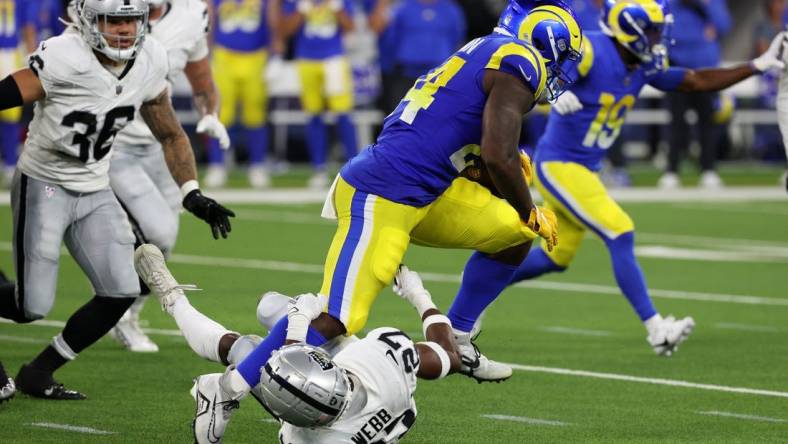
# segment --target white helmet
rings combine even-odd
[[[147,0],[76,0],[76,13],[78,20],[77,26],[83,37],[90,46],[113,60],[120,61],[126,61],[136,57],[137,51],[144,40],[147,28],[149,7]],[[111,35],[101,31],[99,26],[103,21],[105,28],[109,19],[119,17],[132,18],[137,21],[136,35],[130,36]],[[133,43],[127,48],[114,47],[109,44],[109,40],[133,39]]]
[[[284,421],[299,427],[308,427],[327,426],[336,421],[350,404],[353,387],[352,383],[346,371],[335,364],[324,350],[304,344],[293,344],[275,351],[269,360],[261,370],[261,379],[256,391],[260,396],[264,407],[275,416]]]

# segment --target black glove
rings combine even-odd
[[[220,232],[223,238],[226,238],[231,229],[229,217],[235,217],[234,212],[224,207],[214,200],[203,195],[198,188],[188,193],[184,198],[182,204],[184,208],[210,225],[214,238],[218,240]]]

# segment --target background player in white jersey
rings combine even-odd
[[[177,238],[182,195],[167,168],[160,144],[141,118],[136,118],[117,135],[113,148],[113,157],[110,168],[110,186],[128,215],[138,244],[151,243],[159,247],[166,255],[171,253]],[[225,150],[230,144],[228,133],[217,117],[218,107],[218,95],[212,76],[207,37],[209,29],[209,17],[206,3],[200,0],[149,0],[150,8],[148,33],[164,46],[169,60],[168,78],[172,79],[185,73],[193,92],[194,106],[200,117],[196,131],[217,139]],[[143,296],[137,299],[110,333],[129,350],[136,352],[155,352],[159,349],[139,327],[139,316],[149,291],[142,287]]]
[[[396,443],[408,430],[415,420],[417,412],[413,395],[416,388],[416,378],[439,379],[460,369],[460,359],[449,320],[437,310],[417,273],[402,266],[395,277],[395,292],[413,305],[422,319],[426,342],[414,343],[402,330],[386,327],[374,329],[364,338],[338,338],[319,349],[305,344],[310,322],[319,316],[326,302],[326,296],[307,294],[290,299],[278,294],[267,294],[261,301],[257,316],[269,328],[284,315],[278,308],[287,308],[288,325],[286,346],[275,352],[262,370],[261,383],[251,391],[265,408],[282,422],[279,437],[280,442],[290,444],[323,443]],[[135,265],[140,276],[150,287],[168,313],[172,315],[190,346],[201,357],[230,366],[229,370],[253,350],[259,338],[252,336],[239,336],[192,308],[179,285],[167,268],[162,254],[154,245],[143,245],[135,252]],[[227,424],[244,392],[234,388],[239,381],[233,381],[232,371],[198,376],[192,391],[198,406],[193,426],[197,443],[220,443]]]
[[[54,303],[61,245],[63,241],[92,284],[95,296],[71,316],[62,332],[34,360],[23,366],[16,378],[17,389],[32,396],[54,399],[85,399],[83,394],[65,388],[54,380],[54,372],[108,332],[139,294],[140,288],[133,266],[133,236],[127,218],[109,187],[108,173],[112,143],[118,131],[134,119],[138,110],[162,145],[167,163],[184,196],[184,207],[210,224],[215,237],[228,234],[230,211],[200,193],[196,178],[196,168],[190,144],[176,118],[170,102],[166,80],[168,65],[166,52],[156,40],[144,40],[147,25],[148,5],[144,0],[79,0],[76,5],[78,23],[61,35],[44,41],[29,58],[29,67],[18,71],[0,82],[0,110],[27,103],[36,102],[33,122],[13,180],[12,196],[14,235],[13,249],[17,280],[16,286],[0,292],[0,316],[22,323],[44,318]]]

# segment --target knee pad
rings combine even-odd
[[[227,356],[227,360],[231,365],[235,365],[242,361],[249,354],[262,342],[262,337],[255,335],[242,335],[233,344],[230,349]]]
[[[260,324],[270,330],[282,317],[287,315],[288,305],[292,298],[277,292],[266,292],[261,298],[258,304],[257,311],[257,318]]]

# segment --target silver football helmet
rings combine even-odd
[[[138,49],[143,43],[147,29],[149,8],[148,0],[76,0],[75,10],[78,21],[76,25],[86,42],[95,50],[116,61],[126,61],[136,57]],[[130,18],[136,21],[136,29],[133,35],[114,35],[101,30],[107,29],[111,21],[124,18]]]
[[[350,404],[352,392],[352,384],[345,370],[337,366],[326,352],[321,349],[303,344],[293,344],[282,348],[274,352],[269,360],[261,370],[261,379],[258,392],[265,407],[274,415],[280,419],[298,427],[328,426],[336,421]]]

